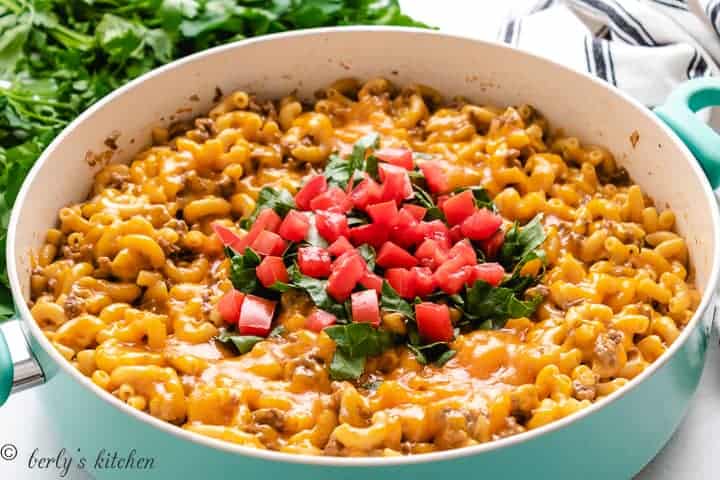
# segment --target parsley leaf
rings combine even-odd
[[[409,319],[414,319],[414,311],[412,306],[405,300],[401,298],[395,289],[391,286],[387,280],[384,279],[381,292],[381,309],[388,312],[395,312],[400,313]]]
[[[375,251],[373,247],[367,244],[364,244],[357,248],[357,249],[362,258],[365,260],[367,267],[371,272],[375,269],[376,261],[376,255]]]
[[[470,190],[473,194],[473,195],[477,208],[485,208],[492,211],[496,211],[496,208],[486,189],[480,186],[474,186],[470,187],[461,187],[456,189],[453,193],[459,193],[466,190]]]
[[[335,315],[340,320],[347,320],[350,316],[345,305],[334,300],[327,292],[327,280],[313,278],[302,274],[296,264],[295,264],[288,269],[291,286],[305,291],[317,307]]]
[[[529,222],[525,226],[521,228],[517,222],[506,232],[505,239],[498,256],[498,260],[507,270],[512,271],[521,267],[530,260],[537,258],[544,258],[544,252],[538,249],[545,239],[545,233],[541,222],[542,218],[542,214],[538,214]]]
[[[331,378],[338,380],[345,380],[356,379],[362,375],[367,357],[379,355],[394,344],[393,335],[387,331],[375,328],[366,323],[351,323],[344,325],[336,325],[325,328],[324,332],[336,343],[336,350],[329,368]]]
[[[365,157],[368,150],[379,146],[379,135],[376,133],[371,133],[361,138],[354,144],[352,152],[345,159],[335,154],[331,155],[325,167],[323,174],[327,178],[328,185],[335,186],[345,189],[351,179],[358,173],[367,172],[374,176],[377,176],[377,159],[372,156]]]
[[[467,296],[464,307],[464,314],[478,328],[498,329],[503,327],[508,319],[531,316],[544,298],[540,295],[526,301],[520,300],[513,289],[502,287],[493,287],[485,281],[479,280],[467,291]]]
[[[266,208],[272,208],[280,217],[284,217],[289,211],[296,208],[295,202],[293,197],[286,189],[277,189],[270,187],[263,187],[259,193],[256,208],[247,220],[251,224],[255,221],[259,213]]]
[[[247,293],[252,293],[256,291],[260,285],[256,273],[256,267],[260,264],[261,260],[257,253],[248,247],[243,254],[239,254],[228,248],[225,249],[226,255],[231,259],[230,279],[235,289]]]
[[[427,209],[425,217],[428,221],[437,219],[445,221],[445,216],[441,209],[434,202],[431,195],[419,185],[413,183],[412,187],[415,194],[413,198],[407,201],[413,202]]]
[[[245,335],[234,335],[223,329],[215,338],[217,340],[225,344],[234,345],[240,355],[247,353],[254,347],[254,345],[265,339],[259,336]]]

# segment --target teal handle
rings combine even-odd
[[[8,398],[12,389],[13,384],[14,370],[13,362],[8,345],[1,331],[0,332],[0,407],[4,404]]]
[[[712,187],[717,188],[720,184],[720,136],[694,113],[703,108],[720,105],[720,79],[711,77],[690,80],[682,84],[671,93],[664,104],[656,107],[655,112],[684,142],[696,158],[704,170]]]

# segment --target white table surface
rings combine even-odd
[[[689,408],[687,416],[671,440],[651,463],[636,476],[636,480],[671,480],[720,478],[720,458],[717,447],[720,437],[720,350],[716,334],[709,346],[707,362],[698,391]],[[53,421],[43,403],[57,387],[51,383],[13,396],[0,410],[0,446],[9,443],[13,444],[19,452],[16,460],[10,462],[0,459],[0,479],[36,479],[47,480],[61,478],[56,470],[30,470],[27,466],[27,458],[35,447],[45,452],[57,452],[64,447],[62,439],[54,434]],[[406,0],[400,2],[409,14],[447,30],[489,39],[494,37],[495,31],[483,30],[482,23],[496,24],[498,16],[489,6],[492,2],[477,2],[462,0],[442,0],[443,9],[437,9],[438,0]],[[483,15],[470,15],[461,13],[481,5]],[[75,472],[66,478],[77,480],[92,478],[86,474],[81,477]],[[714,115],[713,125],[720,126],[720,115]]]

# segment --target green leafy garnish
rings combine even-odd
[[[305,291],[317,307],[334,315],[340,320],[347,320],[350,316],[345,304],[335,301],[327,292],[327,280],[313,278],[302,274],[296,264],[288,269],[290,285],[295,288]]]
[[[408,349],[413,353],[417,361],[422,365],[433,364],[439,367],[442,366],[455,356],[457,352],[449,347],[448,342],[436,342],[431,344],[419,345],[407,344]]]
[[[375,264],[376,260],[375,259],[376,255],[373,247],[367,244],[364,244],[357,248],[357,249],[362,258],[365,260],[367,267],[372,272],[375,268]]]
[[[256,267],[261,263],[261,259],[258,254],[248,247],[243,254],[237,253],[228,248],[225,249],[226,254],[231,260],[230,279],[234,288],[245,293],[252,293],[256,291],[260,285],[256,273]]]
[[[363,137],[356,142],[351,153],[345,159],[336,154],[331,155],[322,174],[327,178],[328,185],[335,186],[345,189],[352,178],[358,173],[367,172],[374,176],[377,176],[377,159],[371,156],[366,157],[367,151],[372,148],[377,148],[379,144],[379,135],[376,133],[372,133]],[[361,176],[355,180],[362,180]]]
[[[254,222],[261,211],[267,208],[272,208],[282,218],[291,210],[296,208],[295,202],[293,197],[286,189],[278,189],[270,187],[263,187],[259,192],[255,210],[247,219],[250,226]]]
[[[542,214],[538,214],[529,222],[524,227],[520,227],[518,222],[515,222],[511,228],[506,232],[504,242],[499,252],[498,261],[505,267],[507,271],[513,271],[520,268],[530,260],[538,258],[544,259],[544,252],[538,248],[545,241],[545,233],[541,222],[542,218]]]
[[[387,280],[384,279],[381,292],[381,309],[388,312],[396,312],[401,314],[410,319],[414,319],[414,311],[411,305],[406,300],[402,299],[395,289],[391,286]]]
[[[542,300],[543,296],[537,296],[527,301],[521,300],[516,296],[516,291],[510,288],[502,287],[493,287],[485,281],[479,280],[467,291],[467,297],[464,303],[463,310],[465,318],[471,321],[475,328],[497,329],[503,327],[508,319],[513,318],[527,317],[533,314],[535,310]]]
[[[434,202],[431,195],[427,191],[417,184],[413,183],[412,187],[415,195],[409,202],[415,203],[427,209],[425,216],[426,220],[445,220],[445,216],[441,209]]]
[[[222,343],[234,345],[240,355],[247,353],[259,342],[266,339],[258,336],[246,335],[235,335],[226,331],[221,331],[215,338]]]
[[[331,377],[336,380],[347,380],[356,379],[362,375],[367,357],[379,355],[394,344],[393,335],[387,331],[375,328],[366,323],[351,323],[344,325],[337,325],[325,328],[324,332],[336,343],[336,350],[329,369]]]
[[[474,186],[472,187],[461,187],[455,190],[454,193],[459,193],[466,190],[470,190],[472,192],[477,208],[485,208],[492,211],[496,211],[496,208],[486,189],[480,186]]]

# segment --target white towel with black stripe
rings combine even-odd
[[[654,106],[662,102],[676,85],[689,79],[718,74],[720,57],[720,0],[533,0],[489,1],[443,0],[443,13],[437,11],[437,0],[411,0],[401,3],[409,14],[421,13],[420,18],[445,30],[504,42],[549,58],[579,70],[589,72],[627,92],[648,106]],[[434,6],[435,16],[422,15],[423,10],[430,11],[430,3]]]

